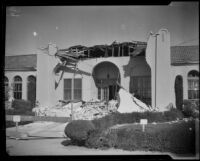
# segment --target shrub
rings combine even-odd
[[[183,113],[185,117],[192,117],[196,118],[199,117],[199,100],[193,101],[195,100],[184,100],[183,103]]]
[[[8,110],[6,109],[11,109],[12,104],[13,103],[9,101],[5,101],[5,109]]]
[[[96,148],[104,149],[112,146],[109,145],[108,137],[107,139],[100,130],[95,130],[93,131],[89,134],[88,138],[85,143],[85,146],[89,148],[94,148],[98,149]]]
[[[151,124],[147,124],[145,132],[142,132],[142,129],[140,125],[131,125],[120,128],[116,130],[112,130],[106,133],[100,132],[92,133],[89,137],[86,142],[86,146],[90,148],[94,148],[111,147],[127,150],[141,150],[156,151],[160,151],[171,152],[181,154],[191,153],[195,154],[195,127],[194,120],[188,122],[180,121],[181,122],[171,124],[165,123],[155,125]]]
[[[91,132],[94,130],[95,130],[95,128],[92,122],[88,120],[75,120],[71,122],[65,127],[65,132],[66,136],[67,136],[74,142],[75,142],[79,145],[83,145]]]
[[[184,117],[181,111],[180,110],[173,108],[175,109],[171,109],[170,111],[165,111],[164,114],[164,118],[165,116],[164,120],[167,121],[172,121],[178,119],[176,118],[181,119]]]
[[[12,108],[14,108],[14,110],[23,111],[21,112],[25,111],[23,112],[27,111],[31,111],[32,109],[31,110],[31,105],[30,101],[24,100],[15,99],[12,103]]]
[[[151,112],[147,111],[142,113],[138,112],[128,113],[113,113],[104,117],[98,119],[92,120],[93,123],[97,129],[103,130],[108,128],[114,125],[119,124],[132,123],[139,122],[141,118],[142,119],[148,119],[148,121],[149,123],[154,122],[164,122],[176,120],[177,118],[182,119],[183,117],[183,116],[182,112],[176,109],[171,109],[170,111],[162,112]]]
[[[6,114],[9,115],[29,115],[34,116],[34,113],[32,112],[31,105],[30,101],[22,100],[15,99],[12,103],[12,109],[6,109]]]

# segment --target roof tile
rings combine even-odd
[[[5,59],[5,69],[7,70],[11,69],[18,70],[34,70],[36,68],[37,62],[37,55],[35,54],[32,54],[28,55],[24,55],[10,56],[6,56]]]
[[[194,46],[172,46],[171,49],[171,64],[190,63],[194,63],[199,62],[199,46],[197,45]]]

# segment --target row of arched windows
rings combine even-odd
[[[19,76],[15,76],[13,80],[13,95],[14,99],[22,99],[22,78]],[[9,80],[5,75],[4,78],[4,83],[5,87],[8,87],[9,85]],[[28,79],[28,83],[33,82],[37,81],[35,80],[37,79],[33,76],[29,76]]]

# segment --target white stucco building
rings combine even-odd
[[[21,96],[19,97],[15,94],[14,98],[24,99],[28,99],[27,91],[27,79],[32,75],[36,80],[36,100],[43,106],[51,106],[56,104],[58,100],[80,99],[86,101],[93,99],[107,100],[116,99],[116,96],[118,88],[116,82],[118,82],[128,91],[135,94],[140,99],[146,103],[164,110],[167,105],[172,102],[175,107],[175,81],[177,76],[182,79],[183,85],[183,93],[184,99],[199,99],[199,46],[170,46],[170,35],[168,31],[162,28],[157,34],[149,36],[147,43],[143,42],[134,42],[114,43],[103,50],[101,50],[101,46],[88,48],[91,49],[83,52],[87,56],[78,60],[77,65],[78,70],[74,75],[74,71],[68,68],[64,68],[56,74],[53,72],[60,59],[54,55],[59,51],[55,44],[49,44],[47,48],[38,51],[37,55],[32,55],[34,60],[34,64],[28,63],[30,66],[34,66],[34,68],[28,68],[19,70],[18,67],[9,68],[9,64],[16,64],[18,62],[6,63],[5,70],[5,80],[7,80],[9,86],[17,80],[20,82],[19,76],[21,79]],[[73,50],[79,51],[80,46],[70,48]],[[6,62],[13,58],[8,56]],[[75,79],[72,82],[73,75]],[[20,56],[24,58],[28,56]],[[17,75],[19,79],[15,79]],[[17,88],[14,84],[14,89]]]

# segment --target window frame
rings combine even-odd
[[[199,100],[199,72],[195,70],[190,70],[192,71],[188,72],[187,80],[188,88],[188,92],[187,90],[188,94],[188,100]]]
[[[65,80],[64,78],[63,91],[64,89],[63,94],[63,99],[66,100],[72,100],[72,79],[70,78],[66,78]],[[83,90],[82,86],[82,78],[75,78],[74,80],[74,93],[73,91],[74,95],[74,99],[81,100],[82,100],[82,88]],[[68,80],[70,81],[70,83],[69,87],[66,88],[65,85],[65,81]],[[76,83],[75,83],[78,79],[79,80],[81,81],[80,84],[81,84],[80,87],[75,86]],[[69,99],[68,97],[67,99],[68,96],[65,95],[67,94],[66,91],[70,92],[69,93]]]
[[[19,76],[15,76],[14,78],[13,85],[14,83],[13,90],[13,95],[14,99],[22,99],[22,90],[23,86],[22,85],[23,81],[21,77]],[[19,78],[19,80],[16,79]]]
[[[130,79],[130,84],[129,91],[130,93],[134,93],[136,98],[139,97],[138,99],[139,99],[145,103],[151,105],[151,76],[131,76]],[[137,93],[134,92],[137,91]]]

